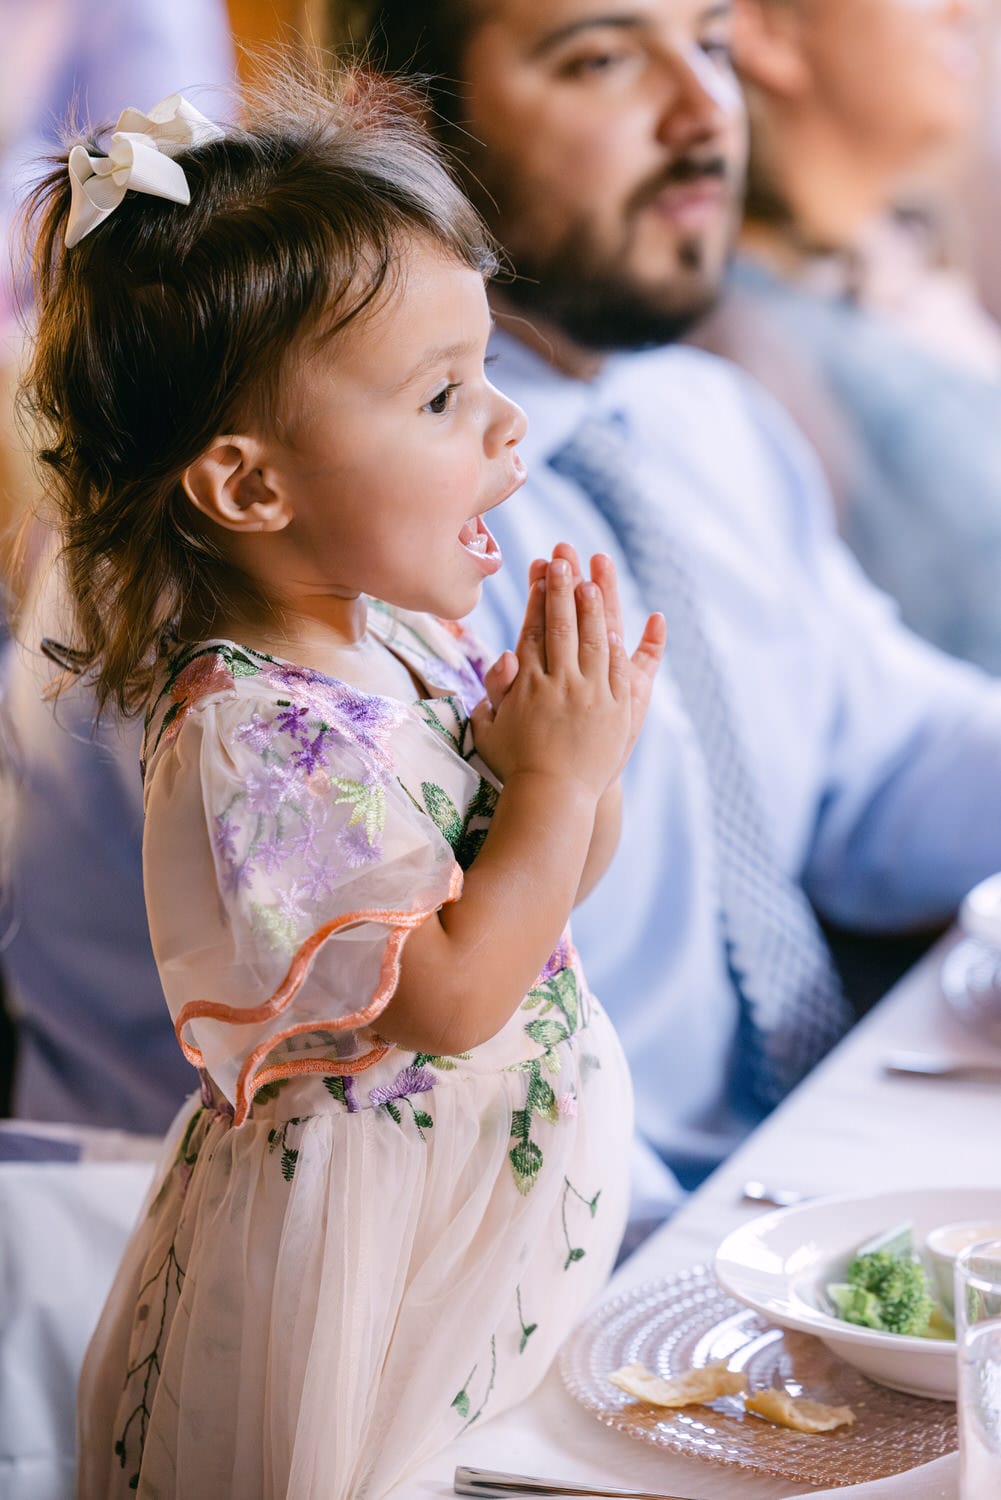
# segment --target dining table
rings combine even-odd
[[[641,1285],[711,1261],[725,1235],[767,1207],[744,1199],[748,1182],[803,1195],[850,1195],[953,1186],[995,1188],[1001,1185],[1001,1080],[893,1075],[886,1064],[901,1053],[962,1064],[1001,1063],[1001,1050],[963,1023],[945,1003],[940,982],[942,961],[961,937],[956,932],[944,939],[881,1000],[810,1075],[612,1276],[597,1306]],[[958,1500],[959,1466],[955,1452],[898,1475],[828,1490],[656,1446],[603,1425],[568,1393],[556,1364],[533,1394],[510,1410],[467,1428],[460,1438],[395,1489],[388,1500],[421,1500],[452,1495],[455,1470],[460,1465],[552,1480],[562,1485],[616,1487],[693,1500],[784,1500],[793,1496],[839,1495],[851,1500]]]

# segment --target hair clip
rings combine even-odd
[[[67,163],[71,186],[71,203],[65,238],[66,247],[70,249],[102,222],[119,206],[128,191],[136,191],[185,205],[191,201],[185,171],[171,158],[176,151],[224,138],[224,131],[205,117],[179,94],[173,94],[153,107],[147,115],[131,107],[121,113],[105,157],[91,157],[83,144],[72,147]]]
[[[39,643],[40,650],[44,656],[65,671],[75,675],[82,675],[86,659],[84,654],[49,637],[42,637]]]

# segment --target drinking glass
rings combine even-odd
[[[960,1500],[982,1500],[1001,1495],[1001,1237],[973,1244],[957,1257],[955,1269],[955,1315],[958,1358],[958,1407],[960,1438]]]

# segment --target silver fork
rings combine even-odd
[[[457,1495],[480,1497],[480,1500],[508,1500],[515,1496],[585,1497],[589,1500],[693,1500],[693,1498],[657,1492],[642,1491],[580,1485],[573,1482],[566,1483],[460,1466],[455,1470],[454,1491]]]

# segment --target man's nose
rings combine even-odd
[[[695,56],[678,50],[665,60],[662,82],[662,95],[657,128],[657,138],[675,153],[718,135],[726,125],[738,98],[735,83],[723,79],[717,67],[700,50]]]

